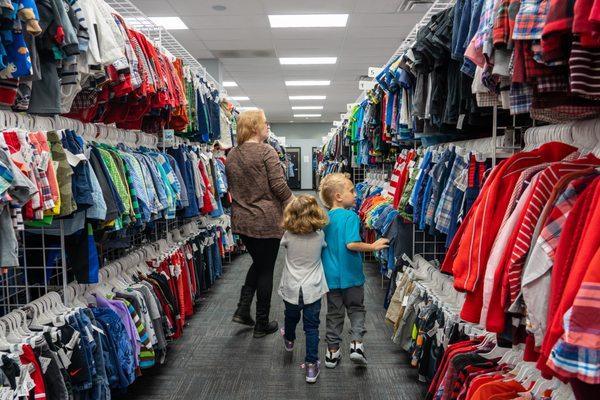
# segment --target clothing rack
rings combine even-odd
[[[0,276],[0,314],[5,315],[11,310],[29,303],[32,299],[57,290],[64,291],[68,281],[69,268],[66,261],[64,224],[61,220],[58,228],[44,227],[32,230],[28,228],[20,233],[20,241],[19,252],[23,259],[23,265],[8,268],[5,273]],[[87,123],[61,116],[48,117],[14,112],[6,110],[0,110],[0,128],[10,129],[19,128],[31,131],[49,131],[63,129],[70,129],[78,133],[86,140],[115,145],[121,143],[131,147],[141,147],[155,148],[158,141],[156,136],[136,131],[125,130],[103,124]],[[34,250],[42,253],[42,265],[37,265],[28,261],[26,252]],[[34,245],[27,242],[26,231],[39,233],[41,245]],[[58,263],[52,266],[46,255],[48,251],[53,252],[58,252],[60,256]],[[47,234],[59,238],[60,246],[53,246],[48,243]],[[41,283],[34,284],[31,280],[32,275],[41,275]]]
[[[0,276],[0,315],[5,315],[14,309],[28,304],[34,299],[54,291],[63,292],[73,275],[66,256],[66,235],[68,234],[63,220],[58,220],[56,225],[36,228],[26,227],[17,234],[20,265],[6,268]],[[48,117],[0,110],[0,129],[21,129],[32,132],[39,131],[72,130],[88,142],[102,143],[114,146],[121,144],[131,148],[143,147],[152,150],[158,150],[159,139],[156,135],[148,134],[138,131],[126,130],[103,124],[83,122],[61,116]],[[190,222],[201,225],[206,229],[227,229],[230,224],[229,217],[224,215],[214,221],[210,218],[184,218],[180,217],[164,220],[160,219],[153,221],[154,225],[128,237],[133,249],[153,241],[157,241]],[[98,249],[99,262],[101,266],[123,255],[132,249],[100,245]],[[195,144],[186,139],[175,137],[174,146]],[[40,253],[40,260],[35,262],[28,258],[28,252]],[[209,152],[208,146],[200,145],[203,152]],[[32,233],[36,234],[33,241],[28,237]]]
[[[453,278],[443,274],[433,265],[418,255],[412,258],[405,255],[402,260],[406,263],[402,274],[397,275],[398,284],[406,283],[402,278],[407,277],[419,293],[427,299],[427,304],[433,304],[444,313],[444,327],[426,332],[419,331],[418,335],[426,335],[433,338],[438,344],[442,344],[444,348],[448,348],[448,331],[449,325],[458,323],[459,328],[470,338],[483,338],[480,348],[484,351],[479,354],[488,360],[500,358],[499,364],[508,364],[514,366],[511,372],[525,387],[531,387],[531,392],[539,396],[546,390],[553,390],[552,398],[563,399],[572,399],[572,392],[569,385],[561,382],[555,378],[549,380],[543,378],[533,363],[523,361],[524,349],[522,345],[511,348],[498,347],[496,334],[486,331],[483,327],[462,320],[459,315],[465,299],[465,294],[457,292],[453,287]],[[398,302],[402,303],[402,309],[409,305],[411,296],[405,293],[402,286],[397,286],[390,303],[386,317],[392,323],[393,313],[399,310]],[[393,340],[406,350],[405,343],[397,339],[395,331]],[[404,294],[404,298],[398,298],[397,294]],[[424,353],[424,357],[428,357],[428,354]],[[403,313],[409,312],[405,309]],[[424,378],[419,375],[419,379]]]
[[[592,120],[579,121],[563,124],[541,126],[529,128],[524,134],[525,150],[530,150],[539,146],[542,144],[554,141],[562,142],[580,148],[582,152],[592,152],[597,155],[600,155],[600,119],[590,119]]]
[[[157,25],[136,6],[129,0],[103,0],[125,19],[125,21],[133,27],[142,31],[150,38],[154,40],[159,46],[163,48],[168,55],[181,59],[185,65],[189,66],[193,72],[197,74],[209,82],[209,86],[214,89],[218,89],[222,96],[228,99],[237,108],[241,107],[239,103],[229,97],[221,82],[208,73],[206,69],[169,31],[162,27]]]

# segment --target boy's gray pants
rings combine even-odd
[[[329,348],[338,348],[342,342],[341,336],[343,332],[345,316],[347,312],[351,325],[350,332],[351,341],[357,341],[361,342],[366,332],[365,325],[364,286],[358,286],[345,289],[335,289],[330,291],[327,295],[326,337]]]

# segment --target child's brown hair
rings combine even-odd
[[[297,197],[285,208],[283,226],[286,230],[296,234],[306,234],[311,233],[323,228],[328,223],[328,219],[324,210],[319,206],[315,197],[308,195],[301,195]]]

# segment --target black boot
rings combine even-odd
[[[250,326],[254,326],[255,322],[252,318],[250,314],[250,309],[254,294],[255,289],[249,286],[242,286],[239,303],[237,309],[234,314],[232,321],[241,324]]]
[[[275,333],[278,329],[278,325],[277,321],[269,321],[270,303],[270,298],[268,303],[264,303],[257,300],[256,313],[256,324],[254,327],[254,338],[261,338],[267,335]]]

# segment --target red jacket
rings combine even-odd
[[[475,323],[479,322],[482,304],[483,278],[492,246],[500,227],[514,188],[523,169],[545,162],[559,161],[577,149],[564,143],[552,142],[530,152],[519,153],[499,165],[492,172],[481,192],[453,240],[444,262],[443,270],[447,271],[451,264],[451,270],[455,278],[454,285],[457,290],[467,292],[467,297],[460,316],[467,321]]]

